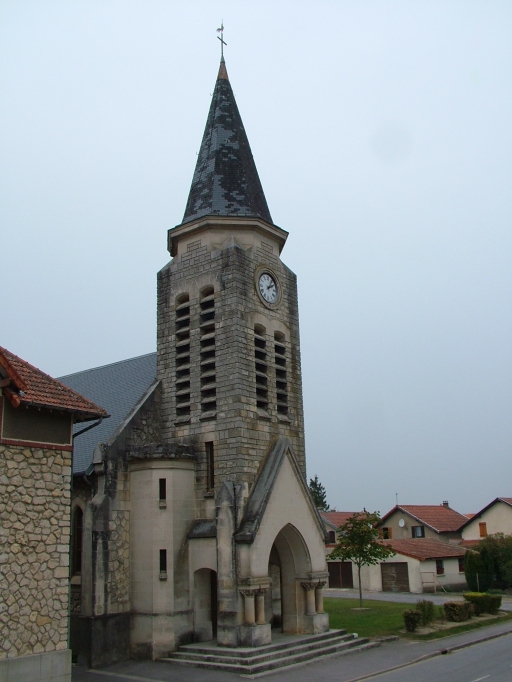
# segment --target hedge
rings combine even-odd
[[[409,632],[415,632],[416,629],[421,619],[421,613],[416,610],[405,610],[403,613],[406,631]]]
[[[501,606],[502,599],[501,595],[473,592],[463,593],[464,599],[473,605],[475,613],[477,616],[484,613],[497,614]]]
[[[468,600],[463,602],[446,602],[444,605],[444,610],[448,621],[459,622],[465,621],[472,617],[474,610],[473,606]]]

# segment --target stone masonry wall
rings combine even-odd
[[[68,635],[68,606],[71,452],[0,445],[0,660],[67,649]]]
[[[211,250],[196,240],[185,254],[177,257],[159,273],[158,326],[158,376],[162,379],[164,440],[190,440],[197,449],[198,468],[197,481],[199,497],[204,492],[206,479],[205,441],[213,440],[215,447],[215,489],[225,480],[245,481],[251,486],[272,443],[281,435],[289,437],[305,476],[304,434],[296,277],[280,260],[271,247],[262,240],[260,248],[243,250],[234,244],[220,250]],[[213,285],[215,292],[215,311],[217,411],[212,421],[205,421],[201,414],[199,356],[200,352],[199,305],[201,288]],[[177,422],[174,386],[176,345],[175,340],[175,298],[184,292],[190,296],[191,413],[189,423]],[[254,324],[262,324],[267,330],[269,377],[269,406],[267,415],[261,415],[256,406],[256,380],[254,358]],[[285,332],[288,360],[289,419],[280,418],[273,401],[275,394],[274,342],[273,329]],[[256,267],[266,266],[278,273],[283,293],[283,300],[279,306],[270,310],[261,303],[256,293],[254,282]]]

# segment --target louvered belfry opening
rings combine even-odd
[[[200,362],[201,370],[200,374],[201,392],[201,413],[215,413],[217,408],[216,397],[216,349],[215,326],[215,310],[214,287],[208,287],[202,290],[200,298]]]
[[[260,325],[255,325],[254,330],[254,351],[255,363],[256,385],[256,399],[258,409],[268,411],[268,365],[267,352],[266,329]]]
[[[288,415],[288,393],[287,370],[286,346],[284,333],[279,332],[275,332],[274,339],[276,383],[276,391],[277,413],[283,415]]]
[[[176,300],[175,327],[176,363],[175,375],[176,383],[176,409],[177,417],[189,417],[191,397],[190,390],[190,303],[188,294],[181,294]]]

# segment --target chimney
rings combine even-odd
[[[447,501],[443,501],[442,504],[443,507],[448,508],[449,508],[449,502]]]

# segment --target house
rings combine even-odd
[[[306,478],[297,278],[279,257],[289,234],[273,222],[222,58],[182,223],[167,232],[167,246],[172,260],[157,274],[157,353],[62,378],[66,384],[104,401],[113,418],[87,435],[76,455],[72,526],[82,538],[73,554],[73,648],[78,660],[90,666],[105,665],[129,657],[156,659],[170,655],[182,644],[215,639],[220,647],[255,647],[270,643],[277,628],[286,634],[321,634],[330,628],[321,597],[328,578],[324,525],[309,493]]]
[[[329,588],[353,588],[353,577],[352,562],[338,559],[330,559],[329,555],[335,545],[337,538],[337,529],[347,521],[356,512],[320,511],[320,515],[323,521],[327,537],[326,547],[327,565],[329,573]]]
[[[4,348],[0,348],[0,578],[2,600],[0,612],[0,680],[8,682],[17,682],[21,680],[71,682],[71,652],[68,646],[69,568],[71,469],[73,442],[73,424],[80,425],[78,431],[89,428],[82,423],[109,417],[104,409],[70,389]]]
[[[457,590],[467,589],[464,567],[465,548],[447,542],[429,538],[421,539],[402,539],[382,540],[386,545],[391,546],[395,554],[379,564],[371,566],[363,566],[361,570],[361,580],[363,590],[373,591],[410,592],[416,593],[433,592],[444,589]],[[358,584],[357,569],[354,565],[354,584]]]
[[[495,499],[476,514],[472,515],[461,528],[462,536],[464,544],[475,544],[489,535],[501,534],[506,535],[512,535],[512,498],[503,497]]]
[[[382,532],[383,539],[434,539],[446,542],[460,542],[462,537],[461,528],[467,522],[468,518],[452,509],[446,501],[439,505],[397,505],[382,517],[379,527]]]

